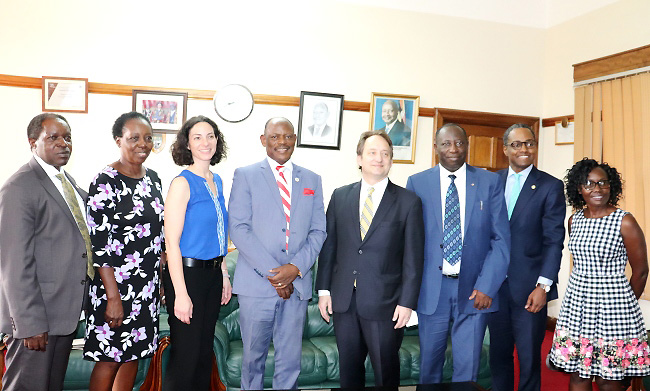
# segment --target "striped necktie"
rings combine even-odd
[[[75,194],[75,191],[69,181],[65,177],[63,173],[60,173],[55,176],[61,181],[65,200],[69,207],[75,220],[77,226],[83,238],[86,247],[87,265],[87,273],[91,280],[94,276],[95,272],[93,265],[92,254],[93,254],[91,240],[89,234],[87,225],[84,219]]]
[[[372,194],[375,188],[371,187],[368,190],[368,195],[364,203],[364,207],[363,207],[360,219],[360,227],[361,237],[363,241],[372,222],[373,217],[374,213],[374,208],[372,198]]]
[[[454,181],[457,177],[453,174],[448,177],[452,180],[446,193],[445,210],[443,233],[443,257],[449,264],[453,266],[461,259],[462,251],[462,237],[460,213],[460,205],[458,192]]]
[[[286,219],[286,249],[288,252],[288,245],[290,233],[290,219],[291,199],[288,182],[284,175],[285,166],[280,165],[276,167],[276,168],[282,180],[275,180],[277,182],[282,200],[283,207]]]

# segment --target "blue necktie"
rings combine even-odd
[[[514,183],[512,187],[508,204],[508,216],[510,220],[517,200],[521,190],[521,186],[520,181],[521,174],[515,172],[514,177]]]
[[[456,175],[449,175],[451,182],[447,191],[446,195],[443,234],[443,257],[449,264],[453,266],[461,259],[462,251],[462,237],[460,213],[460,206],[458,192],[454,182]]]

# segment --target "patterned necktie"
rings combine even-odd
[[[76,223],[85,243],[87,258],[87,273],[91,280],[94,276],[95,272],[92,259],[92,246],[87,226],[77,200],[74,189],[70,183],[65,177],[63,173],[60,173],[55,176],[61,181],[65,199],[72,213]]]
[[[455,183],[456,176],[452,174],[448,176],[451,180],[446,195],[443,234],[443,257],[452,266],[460,261],[462,253],[462,237],[460,213],[460,205],[458,193]]]
[[[362,240],[364,240],[367,232],[372,222],[374,214],[374,208],[372,198],[372,194],[375,188],[371,187],[368,190],[368,195],[365,201],[360,218],[360,228],[361,236]]]
[[[283,180],[277,180],[277,182],[282,200],[283,207],[286,219],[286,250],[288,250],[288,244],[290,233],[290,218],[291,200],[290,193],[288,189],[289,185],[283,173],[285,168],[284,166],[280,165],[276,167],[276,169]]]
[[[509,219],[510,219],[514,210],[515,205],[521,190],[521,186],[520,181],[521,173],[514,173],[514,183],[512,187],[508,204],[508,215]]]

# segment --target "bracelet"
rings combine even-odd
[[[231,278],[230,277],[230,276],[228,272],[223,273],[222,271],[222,276],[225,277]]]

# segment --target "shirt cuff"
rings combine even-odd
[[[318,295],[319,297],[324,296],[330,296],[330,291],[328,290],[318,290]]]
[[[541,284],[549,286],[549,287],[553,285],[553,281],[549,279],[542,276],[539,276],[537,282],[537,284]]]

